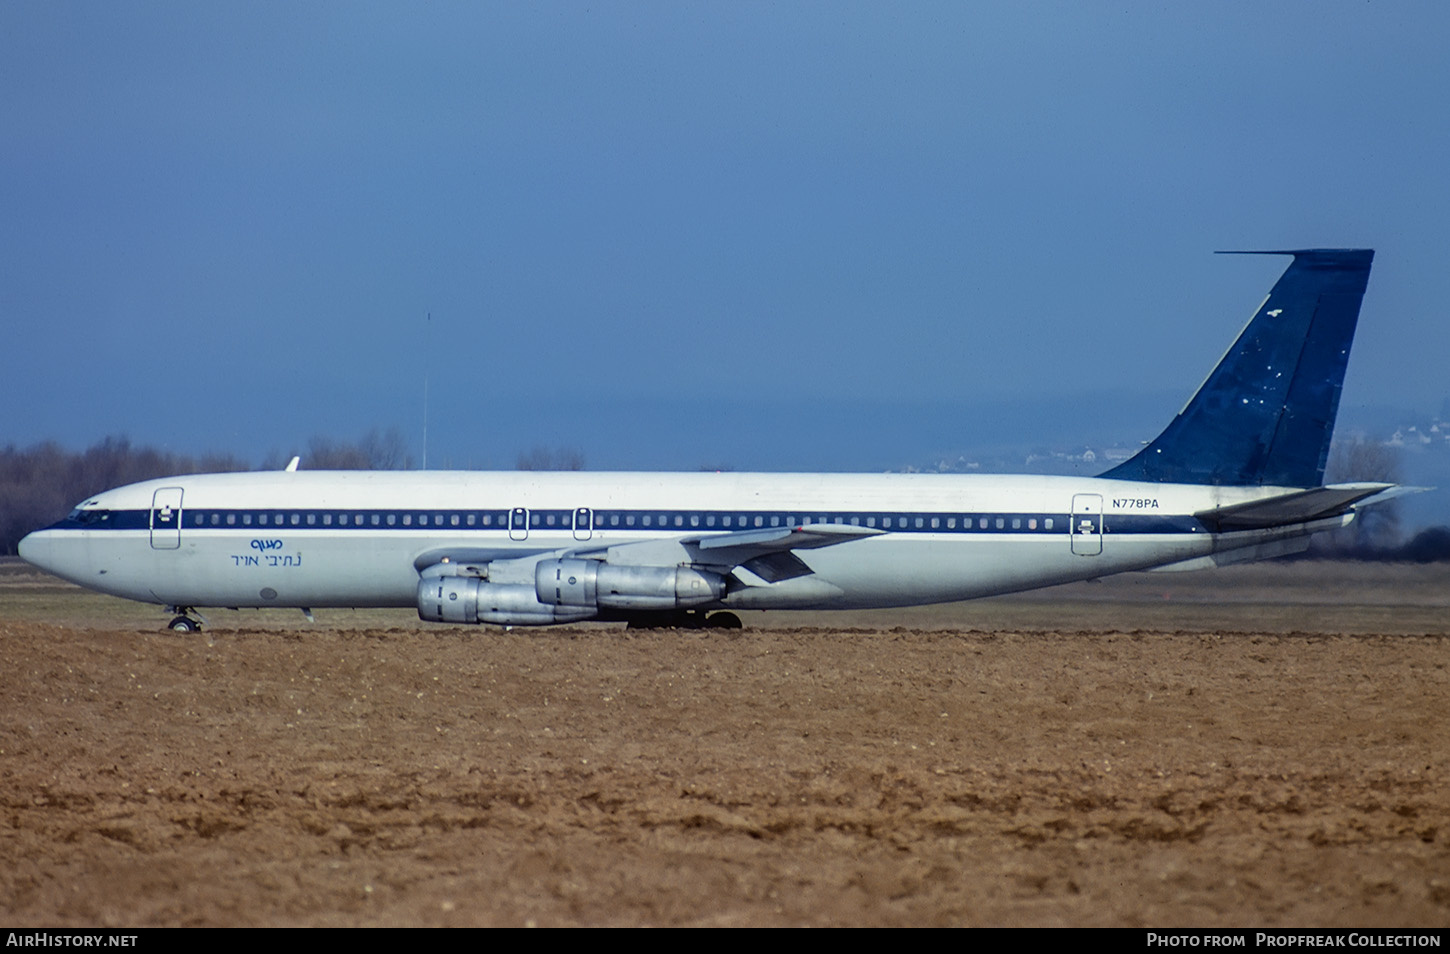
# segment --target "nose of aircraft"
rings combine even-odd
[[[53,571],[52,560],[52,552],[53,546],[48,534],[44,531],[35,531],[22,538],[18,545],[18,552],[22,559],[34,566],[49,571]]]

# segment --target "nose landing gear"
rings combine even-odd
[[[167,606],[167,610],[178,614],[168,623],[168,628],[175,632],[200,632],[205,619],[193,607],[175,606]]]

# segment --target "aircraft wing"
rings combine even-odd
[[[611,563],[648,565],[678,563],[681,556],[692,565],[717,569],[725,573],[741,565],[766,581],[772,583],[807,575],[814,572],[792,551],[825,547],[886,533],[882,529],[824,523],[695,535],[591,549],[575,549],[568,556],[587,557],[603,552]]]
[[[735,567],[742,566],[771,583],[811,574],[810,568],[794,554],[794,550],[820,548],[884,533],[884,530],[841,524],[809,524],[800,526],[741,531],[683,541],[686,548],[699,553],[697,560],[700,564]]]
[[[1331,485],[1250,502],[1215,508],[1198,512],[1194,515],[1216,532],[1256,529],[1306,523],[1318,519],[1340,515],[1358,506],[1381,502],[1406,492],[1414,492],[1420,489],[1381,483],[1356,483]]]

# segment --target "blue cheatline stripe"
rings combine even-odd
[[[597,532],[725,532],[828,523],[867,527],[897,533],[967,534],[1066,534],[1072,517],[1066,513],[997,513],[833,510],[829,511],[677,510],[471,509],[467,510],[219,509],[183,509],[181,516],[183,530],[302,531],[519,531],[527,527],[528,532],[573,531],[576,527]],[[1107,514],[1102,515],[1103,532],[1121,534],[1177,534],[1209,532],[1203,523],[1191,515]],[[89,511],[67,518],[49,528],[60,530],[144,530],[153,526],[151,510]]]

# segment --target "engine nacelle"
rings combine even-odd
[[[584,607],[635,610],[672,610],[718,601],[725,595],[726,580],[718,573],[681,566],[667,567],[610,564],[604,561],[579,559],[543,560],[536,566],[534,592],[539,603],[567,607]]]
[[[425,575],[418,587],[418,612],[421,619],[449,623],[490,623],[502,625],[546,625],[584,620],[596,616],[596,610],[543,604],[536,598],[535,588],[525,584],[494,584],[472,576]]]

